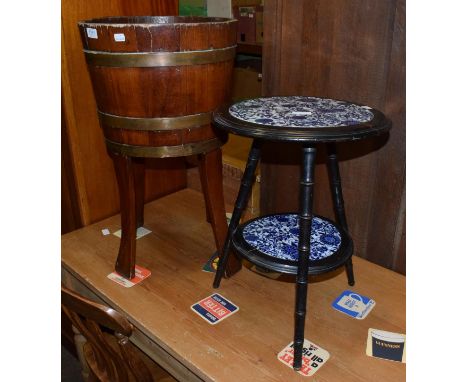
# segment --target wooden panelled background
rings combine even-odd
[[[136,1],[114,0],[104,0],[82,1],[62,0],[62,9],[62,140],[62,231],[65,232],[94,222],[118,212],[119,206],[118,191],[112,163],[107,154],[102,133],[100,129],[96,111],[96,105],[78,31],[77,22],[81,20],[106,16],[130,15],[178,15],[178,0],[142,0]],[[186,173],[183,159],[147,160],[146,189],[146,196],[148,200],[185,187],[186,183]]]
[[[388,136],[360,142],[341,144],[337,147],[341,161],[342,184],[350,231],[355,243],[355,254],[405,274],[405,0],[376,1],[372,0],[264,0],[263,95],[311,95],[350,100],[380,109],[393,120],[393,128]],[[262,213],[294,210],[298,208],[299,146],[268,144],[262,157],[261,204]],[[320,155],[317,168],[314,207],[316,213],[333,218],[333,212],[324,157]]]

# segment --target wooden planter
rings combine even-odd
[[[113,159],[119,186],[122,220],[122,240],[115,270],[127,278],[134,277],[135,254],[135,229],[143,224],[143,183],[144,163],[141,158],[150,157],[164,158],[199,154],[199,166],[207,207],[207,215],[213,227],[219,252],[227,231],[222,190],[221,157],[220,147],[228,139],[225,133],[214,130],[211,124],[212,111],[229,99],[236,42],[236,20],[209,17],[149,16],[132,17],[110,17],[79,22],[79,26],[85,54],[96,100],[100,120],[109,153]],[[233,263],[230,272],[240,267],[239,263]]]

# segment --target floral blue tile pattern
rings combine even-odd
[[[367,122],[373,119],[373,114],[370,107],[356,105],[348,102],[322,98],[299,96],[288,96],[284,97],[273,97],[259,98],[242,101],[231,106],[229,111],[232,116],[243,121],[265,125],[279,127],[291,126],[294,127],[320,127],[349,126]]]
[[[252,221],[245,226],[243,232],[243,237],[246,242],[256,249],[268,256],[284,260],[294,261],[298,261],[298,240],[299,226],[297,214],[280,214],[266,216]],[[317,260],[325,258],[336,252],[340,246],[341,242],[341,236],[338,230],[334,225],[327,221],[318,217],[314,217],[312,227],[310,260]]]

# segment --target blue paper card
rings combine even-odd
[[[332,304],[333,308],[339,311],[357,319],[363,319],[366,317],[376,304],[375,301],[366,296],[357,293],[350,290],[345,290]]]
[[[202,300],[191,306],[191,309],[198,314],[212,325],[216,324],[239,310],[239,307],[235,305],[231,302],[222,296],[218,294],[214,294],[208,297],[207,297]]]

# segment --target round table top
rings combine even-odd
[[[391,121],[385,117],[383,113],[373,108],[345,101],[324,98],[303,96],[275,96],[249,99],[219,108],[214,114],[214,121],[217,126],[232,133],[253,138],[260,138],[270,140],[308,142],[344,141],[361,139],[373,135],[377,135],[389,130],[391,126]]]

